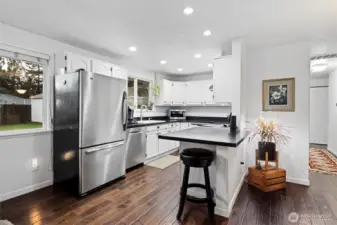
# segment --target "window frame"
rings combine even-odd
[[[138,106],[138,82],[136,81],[141,80],[147,82],[149,82],[149,102],[153,101],[152,96],[152,92],[151,88],[153,84],[153,80],[148,79],[131,75],[128,75],[128,78],[130,78],[134,79],[134,94],[133,98],[134,105],[137,107],[133,110],[136,111],[141,111],[140,107],[139,109]],[[148,111],[153,111],[153,108],[150,110]]]
[[[34,135],[34,134],[50,132],[52,131],[51,115],[52,107],[51,100],[52,102],[52,80],[50,75],[51,69],[51,63],[50,56],[46,54],[34,51],[3,44],[0,44],[0,51],[4,52],[8,52],[10,54],[18,54],[24,57],[15,57],[15,59],[39,63],[43,66],[43,79],[42,86],[43,90],[42,95],[42,128],[22,129],[13,130],[5,131],[0,131],[0,138],[3,137],[22,135]],[[40,59],[47,62],[43,63],[36,61],[29,60],[30,57]],[[8,55],[0,53],[2,57],[14,58]]]

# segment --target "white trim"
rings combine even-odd
[[[175,148],[173,149],[168,151],[152,157],[147,159],[146,160],[144,163],[144,164],[148,164],[149,163],[165,156],[168,155],[172,154],[174,152],[179,150],[179,148]]]
[[[335,156],[337,157],[337,151],[332,150],[331,148],[327,147],[327,150]]]
[[[6,139],[10,138],[26,136],[33,136],[45,134],[50,133],[52,133],[52,130],[48,130],[43,128],[39,128],[37,129],[24,129],[8,131],[1,131],[0,134],[0,140],[2,139]]]
[[[10,45],[4,43],[0,43],[0,49],[2,49],[6,51],[16,52],[19,53],[31,56],[48,60],[50,60],[50,55],[42,53],[32,50],[26,49],[21,47]]]
[[[147,82],[149,82],[149,94],[148,99],[149,97],[149,102],[153,101],[152,91],[151,87],[152,87],[154,82],[153,80],[140,77],[134,76],[131,75],[130,77],[128,74],[127,81],[128,83],[128,78],[132,78],[134,83],[134,92],[133,101],[135,108],[135,109],[133,110],[141,112],[139,108],[137,108],[138,104],[138,82],[136,81],[141,80]],[[152,107],[152,110],[148,110],[150,111],[154,111]]]
[[[229,212],[230,214],[235,203],[241,189],[244,182],[244,180],[246,176],[248,173],[248,169],[246,169],[246,170],[243,174],[240,180],[239,184],[236,189],[231,200],[229,204]]]
[[[52,180],[49,180],[36,184],[20,189],[14,191],[8,192],[4,194],[0,195],[0,202],[16,197],[22,195],[35,191],[39,189],[41,189],[45,187],[53,185],[53,181]]]
[[[237,187],[228,205],[228,209],[218,208],[220,207],[215,207],[215,214],[221,216],[228,218],[229,218],[232,211],[234,205],[242,187],[245,178],[248,173],[248,170],[246,170],[243,174]]]
[[[309,179],[303,179],[288,177],[286,177],[286,180],[287,182],[301,185],[310,186],[310,182]]]

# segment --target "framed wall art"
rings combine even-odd
[[[281,79],[263,80],[263,91],[262,95],[263,107],[263,111],[295,111],[295,78],[285,78]]]

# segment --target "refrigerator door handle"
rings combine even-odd
[[[127,99],[127,94],[124,90],[123,94],[122,107],[122,118],[123,130],[126,131],[127,127],[127,121],[128,113],[127,104],[126,97]]]
[[[109,149],[120,146],[124,144],[124,141],[119,141],[121,142],[117,142],[112,144],[107,145],[104,147],[99,147],[86,150],[85,153],[88,154],[99,151]]]

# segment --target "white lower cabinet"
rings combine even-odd
[[[170,123],[172,124],[167,124],[155,126],[151,126],[147,127],[147,149],[146,153],[147,155],[147,159],[149,159],[157,156],[166,152],[170,151],[179,147],[179,142],[177,141],[173,141],[161,139],[158,139],[158,135],[188,129],[191,127],[191,123]]]
[[[146,148],[146,152],[147,158],[150,158],[155,156],[158,155],[158,135],[157,131],[153,132],[149,132],[147,135],[147,139],[146,144],[147,144]]]

